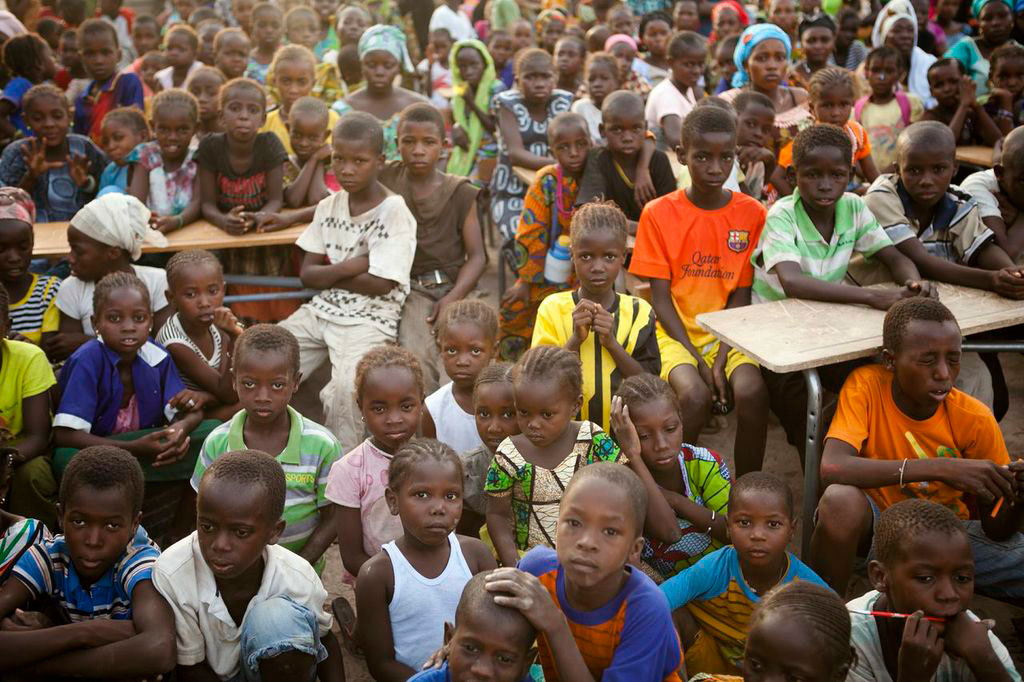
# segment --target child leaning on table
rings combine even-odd
[[[976,564],[973,581],[979,591],[1000,599],[1024,597],[1024,577],[1018,569],[1024,559],[1024,505],[1017,504],[1017,491],[1024,476],[1024,463],[1010,460],[1002,434],[990,410],[954,387],[961,356],[961,331],[952,313],[936,299],[913,298],[900,301],[887,312],[883,326],[882,364],[857,368],[843,385],[834,419],[826,437],[821,466],[822,480],[828,485],[820,501],[811,549],[812,565],[837,591],[844,592],[858,547],[870,540],[879,513],[902,499],[923,498],[952,509],[965,523]]]
[[[1024,248],[1024,194],[1021,190],[1024,185],[1024,127],[1013,129],[1004,139],[1001,156],[996,162],[994,168],[974,173],[966,178],[961,185],[962,189],[977,201],[982,221],[994,234],[996,240],[1014,261],[1019,261]]]
[[[846,131],[835,126],[818,124],[805,129],[795,137],[793,147],[793,164],[787,171],[788,180],[796,188],[792,195],[779,199],[768,212],[764,230],[752,256],[754,269],[753,298],[754,303],[796,298],[836,303],[859,304],[885,310],[902,298],[917,296],[935,297],[934,284],[923,280],[914,263],[897,250],[860,197],[845,191],[851,177],[852,144]],[[763,371],[771,396],[771,406],[786,429],[788,440],[802,452],[806,422],[806,389],[800,373],[779,374]],[[898,288],[864,288],[844,283],[853,253],[878,259],[887,267]],[[837,393],[851,366],[847,363],[824,368],[823,384]]]
[[[319,202],[313,220],[295,244],[305,252],[300,274],[303,285],[321,291],[281,324],[295,335],[303,349],[300,371],[307,378],[325,361],[331,362],[331,379],[321,394],[325,409],[325,423],[340,441],[345,453],[360,443],[363,429],[351,390],[358,360],[369,346],[396,341],[401,308],[409,292],[409,276],[416,249],[416,221],[402,197],[390,193],[377,179],[383,165],[383,131],[377,118],[362,112],[352,112],[342,117],[333,134],[333,170],[343,181],[342,190]]]

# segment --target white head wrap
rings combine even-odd
[[[167,239],[163,234],[148,227],[151,211],[134,196],[120,193],[109,193],[91,201],[76,213],[69,224],[87,236],[105,244],[123,249],[129,254],[133,262],[141,256],[143,242],[158,246],[167,246]]]
[[[919,97],[927,108],[935,107],[936,101],[932,96],[927,79],[927,69],[936,61],[936,57],[927,53],[916,45],[918,31],[918,27],[915,10],[910,0],[891,0],[884,5],[876,18],[872,33],[872,43],[875,48],[883,45],[887,36],[898,21],[902,19],[909,20],[913,28],[915,45],[912,51],[910,61],[910,70],[907,78],[908,90]]]

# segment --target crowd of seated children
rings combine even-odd
[[[937,298],[938,283],[1024,299],[1023,132],[1024,53],[1010,0],[958,3],[891,0],[880,9],[828,0],[771,0],[762,9],[689,0],[421,2],[174,0],[158,18],[103,0],[91,19],[82,0],[61,0],[42,23],[24,2],[1,15],[0,140],[0,668],[18,678],[112,675],[127,678],[344,680],[341,648],[330,630],[335,619],[350,657],[379,680],[562,679],[697,680],[1018,680],[1009,651],[969,609],[973,592],[1015,604],[1022,598],[1024,464],[1014,461],[998,424],[1010,402],[995,356],[964,355],[957,320]],[[699,314],[792,298],[886,310],[879,361],[864,359],[819,368],[838,405],[824,409],[823,485],[804,565],[791,553],[796,524],[792,494],[767,443],[772,410],[801,456],[807,442],[804,377],[770,372],[700,327]],[[32,258],[43,232],[66,222],[68,258]],[[960,172],[957,145],[993,147],[992,169]],[[224,274],[297,278],[301,297],[233,280]],[[175,243],[218,228],[233,247],[214,252],[176,248]],[[706,437],[732,411],[736,437],[715,452]],[[294,225],[294,245],[250,243]],[[513,285],[495,295],[489,273],[512,269]],[[307,410],[302,384],[320,386],[317,413]],[[860,557],[873,591],[854,595]],[[869,47],[855,38],[873,23]]]

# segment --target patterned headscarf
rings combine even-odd
[[[359,40],[357,50],[361,60],[370,51],[384,51],[394,56],[404,71],[413,72],[413,67],[406,44],[405,34],[398,28],[394,26],[378,24],[367,29]]]
[[[36,211],[34,203],[30,195],[22,189],[13,187],[0,188],[0,220],[18,220],[32,225],[35,221]]]
[[[1013,14],[1014,10],[1014,3],[1010,0],[973,0],[971,7],[971,13],[974,18],[979,18],[982,10],[987,5],[992,2],[997,1],[1001,2],[1007,6]]]
[[[167,240],[163,234],[148,227],[151,211],[134,196],[120,193],[110,193],[95,199],[80,209],[70,221],[70,225],[89,237],[101,243],[120,248],[130,255],[132,261],[138,260],[141,255],[143,242],[148,242],[157,246],[167,246]]]
[[[561,7],[551,7],[540,12],[535,22],[535,29],[538,34],[542,32],[544,27],[551,21],[560,21],[567,24],[567,14]]]
[[[732,79],[732,86],[738,88],[746,85],[751,81],[745,64],[755,47],[766,40],[777,40],[782,43],[786,51],[787,61],[790,57],[792,49],[791,41],[787,33],[774,24],[765,23],[752,25],[744,30],[740,37],[734,52],[734,60],[737,70]]]

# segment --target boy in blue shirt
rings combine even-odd
[[[727,522],[732,545],[717,550],[662,584],[661,589],[668,600],[683,640],[688,675],[702,673],[740,675],[747,632],[752,611],[763,595],[777,585],[799,580],[806,580],[828,587],[812,570],[786,550],[796,527],[792,494],[788,486],[773,475],[763,472],[752,472],[742,476],[731,486]]]
[[[131,454],[114,446],[92,446],[79,451],[65,470],[59,493],[59,513],[64,533],[30,548],[16,563],[12,576],[0,589],[0,618],[15,624],[0,631],[0,671],[17,671],[29,678],[64,677],[138,678],[158,676],[175,667],[174,615],[151,581],[152,566],[160,552],[140,525],[144,486],[141,466]],[[35,607],[40,602],[52,604],[49,614],[21,609]]]

